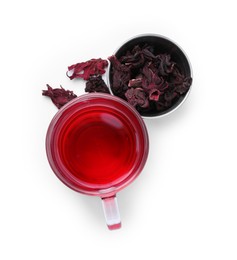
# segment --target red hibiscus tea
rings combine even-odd
[[[89,184],[102,185],[109,185],[122,178],[125,173],[129,173],[133,167],[137,157],[136,142],[136,137],[130,125],[131,123],[109,108],[98,105],[85,112],[82,109],[79,114],[69,120],[64,126],[59,137],[60,146],[59,147],[59,154],[65,166],[69,169],[73,176]]]
[[[108,94],[89,94],[76,98],[60,109],[52,121],[49,127],[46,140],[46,147],[48,159],[51,166],[56,175],[68,186],[73,189],[84,194],[100,196],[103,200],[104,209],[108,226],[112,229],[118,227],[118,211],[116,201],[110,198],[115,198],[115,194],[135,179],[139,174],[144,166],[148,152],[148,138],[146,129],[143,121],[135,109],[123,100]],[[114,214],[111,221],[111,212],[114,212]]]

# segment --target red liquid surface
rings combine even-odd
[[[136,161],[138,150],[135,131],[130,121],[125,119],[122,115],[109,108],[103,107],[96,107],[84,112],[82,111],[69,120],[64,126],[59,137],[59,153],[63,163],[66,167],[74,176],[82,181],[92,184],[109,184],[119,180],[126,175],[130,173]]]

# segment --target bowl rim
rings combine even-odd
[[[190,72],[190,77],[192,78],[192,82],[188,91],[183,98],[183,99],[179,104],[169,111],[164,113],[160,115],[146,116],[142,115],[138,112],[142,118],[151,119],[160,118],[168,115],[177,110],[186,100],[189,95],[192,88],[193,82],[193,71],[191,63],[189,58],[185,51],[181,48],[179,44],[178,44],[170,38],[160,34],[152,33],[145,33],[141,34],[138,34],[129,38],[117,47],[113,54],[114,56],[118,52],[120,48],[129,42],[135,39],[143,37],[156,37],[161,38],[165,40],[169,41],[178,47],[181,51],[185,57],[189,66]],[[106,82],[108,87],[111,94],[115,96],[111,88],[110,81],[110,77],[111,63],[108,59],[109,65],[108,64],[108,69],[106,72]]]

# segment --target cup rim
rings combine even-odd
[[[142,34],[138,34],[129,38],[117,47],[113,54],[114,55],[116,56],[116,54],[121,48],[123,46],[129,42],[135,39],[137,39],[143,37],[156,37],[161,38],[170,42],[175,45],[180,49],[187,61],[190,71],[190,76],[192,79],[192,84],[191,84],[189,89],[183,98],[183,99],[179,104],[169,111],[164,113],[160,115],[154,115],[150,116],[142,115],[139,113],[142,118],[147,119],[154,119],[163,117],[168,115],[177,110],[186,100],[189,95],[192,88],[193,82],[193,71],[192,66],[190,60],[188,56],[181,46],[174,41],[168,37],[160,34],[152,33],[144,33]],[[108,59],[109,62],[108,69],[106,72],[106,82],[110,92],[113,96],[115,96],[112,90],[110,83],[110,77],[111,63]]]
[[[48,128],[46,136],[46,152],[49,163],[53,171],[58,178],[66,185],[70,188],[78,192],[89,195],[93,195],[103,197],[113,196],[119,191],[124,188],[131,183],[134,179],[138,177],[145,165],[148,156],[149,146],[149,141],[146,126],[139,113],[127,102],[113,95],[102,93],[90,93],[88,94],[84,94],[74,99],[61,108],[56,114],[51,121]],[[144,144],[144,148],[140,156],[139,161],[135,161],[136,168],[132,169],[122,180],[119,179],[114,185],[106,187],[102,184],[100,189],[99,186],[101,185],[91,185],[91,187],[87,184],[81,180],[72,175],[69,170],[64,166],[62,162],[59,162],[60,158],[56,151],[55,136],[57,130],[56,127],[60,124],[60,120],[63,120],[66,115],[66,113],[69,109],[78,104],[87,100],[91,100],[99,98],[106,99],[112,101],[118,102],[128,109],[135,117],[141,129],[142,136]],[[71,116],[75,113],[80,111],[75,109],[75,111],[71,112],[69,116]],[[60,168],[58,164],[58,163],[60,163]],[[60,132],[60,127],[58,131]],[[66,123],[64,122],[62,125]],[[84,185],[84,189],[82,188]]]

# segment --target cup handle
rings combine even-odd
[[[113,195],[115,196],[102,198],[102,204],[105,217],[107,226],[111,230],[119,229],[121,226],[121,222],[119,210],[117,200],[116,195]]]

